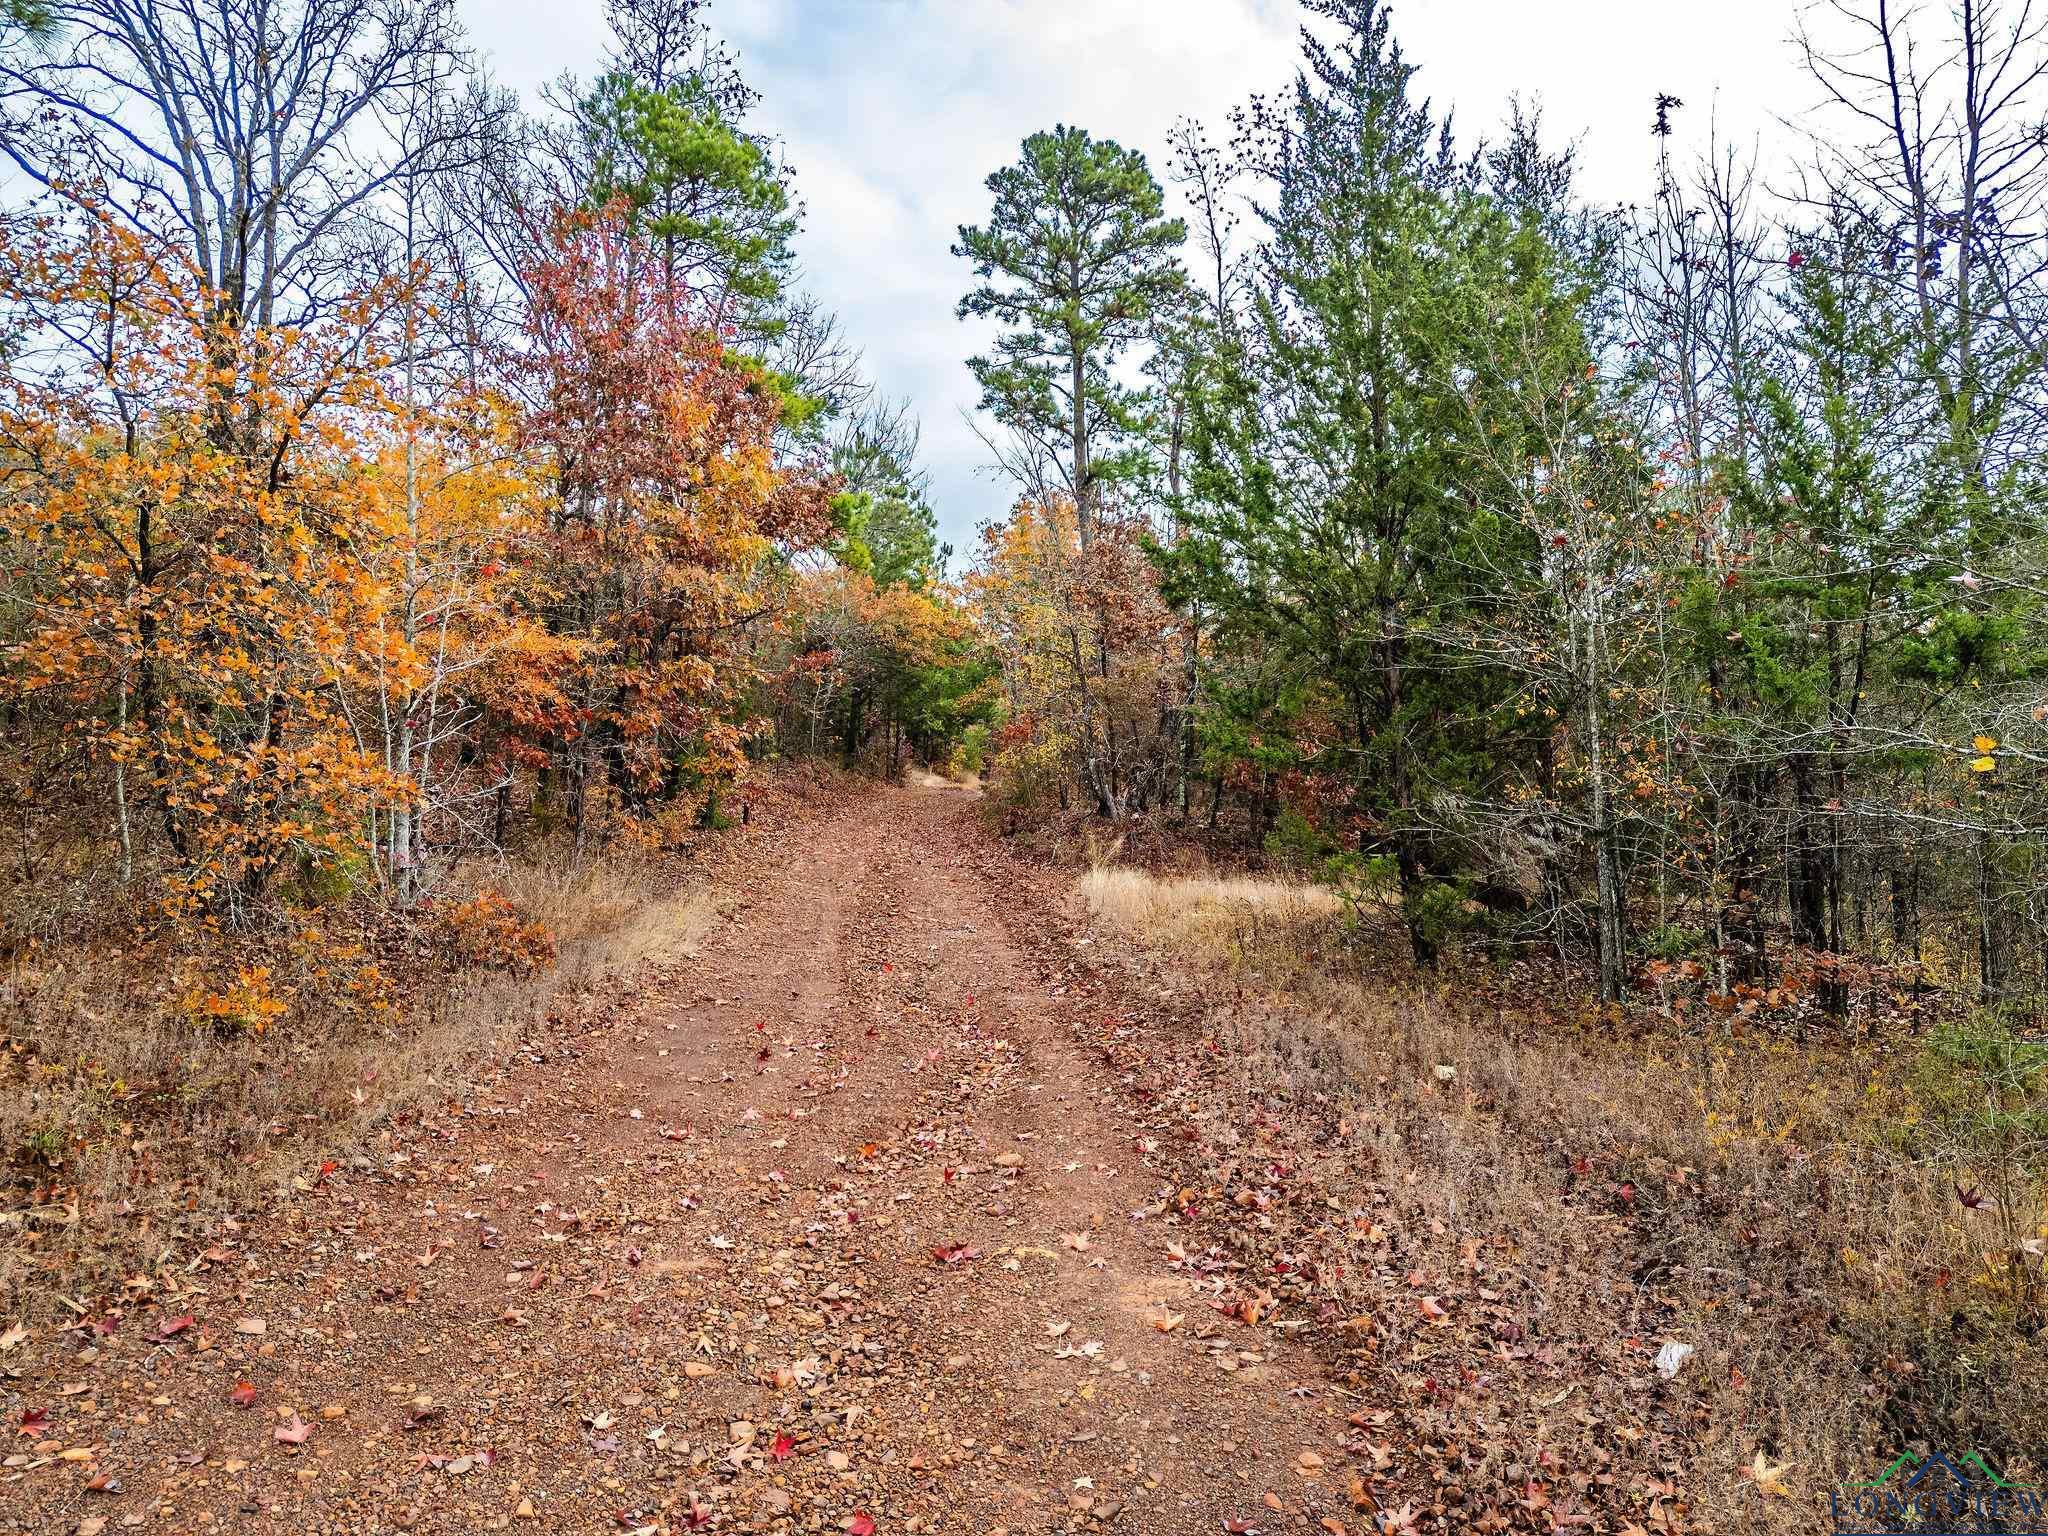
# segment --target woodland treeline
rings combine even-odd
[[[1162,163],[1182,218],[1140,153],[1062,126],[990,178],[991,218],[959,235],[974,278],[960,312],[997,321],[998,344],[973,362],[993,443],[1026,492],[1013,518],[989,531],[965,597],[1002,670],[991,779],[1001,798],[1207,820],[1309,861],[1371,911],[1397,905],[1418,961],[1460,934],[1564,955],[1605,999],[1684,986],[1723,1001],[1801,995],[1831,1010],[1924,987],[2032,1008],[2048,989],[2043,474],[2048,16],[2024,3],[1902,9],[1842,0],[1799,22],[1816,107],[1794,166],[1766,173],[1743,138],[1677,150],[1692,104],[1645,96],[1644,197],[1625,209],[1591,206],[1575,185],[1574,155],[1519,105],[1497,131],[1468,135],[1425,101],[1377,0],[1308,0],[1299,77],[1213,133],[1184,122]]]
[[[803,292],[791,250],[802,212],[794,176],[697,0],[608,0],[609,48],[596,79],[561,78],[530,111],[487,80],[447,0],[311,0],[218,6],[173,0],[10,0],[0,41],[0,135],[19,196],[0,223],[0,337],[10,367],[0,411],[0,774],[9,825],[3,943],[16,958],[71,939],[109,937],[148,957],[175,1005],[219,1027],[261,1029],[297,1001],[376,1009],[392,1001],[378,933],[433,913],[488,950],[546,945],[477,875],[526,848],[581,861],[621,840],[672,847],[722,818],[747,761],[780,745],[861,753],[885,726],[910,750],[953,731],[980,676],[962,614],[935,595],[943,560],[917,462],[915,419],[878,389],[832,315]]]
[[[1185,121],[1157,159],[1066,125],[1030,137],[957,242],[987,444],[1018,500],[949,573],[908,407],[885,394],[795,266],[801,183],[700,0],[608,0],[604,64],[524,105],[488,80],[446,0],[310,0],[210,7],[174,0],[7,0],[0,40],[0,139],[14,170],[1,235],[0,707],[6,722],[6,951],[112,934],[199,1018],[260,1028],[308,986],[347,1006],[384,1007],[392,986],[365,931],[451,915],[499,946],[545,945],[477,876],[516,857],[683,844],[726,818],[751,762],[795,755],[980,770],[1003,817],[1165,818],[1301,861],[1371,914],[1394,913],[1418,962],[1469,941],[1561,956],[1602,1000],[1683,985],[1725,999],[1799,993],[1832,1009],[1924,987],[2027,1007],[2048,992],[2042,474],[2048,308],[2048,16],[2019,0],[1913,13],[1847,0],[1805,16],[1812,131],[1790,172],[1683,129],[1704,107],[1646,98],[1642,201],[1616,210],[1581,194],[1572,153],[1531,109],[1474,135],[1423,99],[1378,0],[1308,0],[1298,78],[1212,129]]]

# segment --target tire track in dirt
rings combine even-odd
[[[135,1391],[178,1381],[171,1408],[107,1441],[101,1459],[132,1493],[55,1500],[64,1520],[115,1517],[166,1530],[769,1530],[1205,1532],[1360,1524],[1336,1470],[1316,1461],[1343,1437],[1343,1404],[1281,1333],[1224,1319],[1206,1305],[1222,1282],[1171,1260],[1159,1186],[1106,1068],[1075,1045],[1052,963],[969,856],[971,808],[957,791],[887,789],[823,822],[790,855],[745,883],[693,958],[659,970],[637,1008],[553,1059],[515,1072],[374,1181],[322,1190],[292,1233],[200,1296],[218,1331],[239,1311],[273,1317],[268,1356],[226,1331],[215,1349],[161,1365]],[[264,1411],[332,1409],[301,1449],[275,1443]],[[244,1374],[258,1385],[257,1410],[228,1409],[225,1388]]]

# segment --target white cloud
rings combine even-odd
[[[945,534],[964,547],[976,523],[1004,511],[1009,491],[975,472],[987,453],[961,417],[976,395],[963,361],[979,338],[951,315],[969,274],[949,253],[958,225],[986,217],[985,176],[1014,157],[1025,134],[1064,121],[1145,151],[1163,180],[1164,136],[1178,116],[1197,116],[1222,135],[1228,110],[1253,92],[1278,90],[1292,77],[1300,12],[1286,0],[721,0],[710,13],[764,98],[757,123],[783,139],[810,214],[799,248],[808,287],[839,314],[885,392],[910,395],[920,411]],[[1600,0],[1541,6],[1526,0],[1442,0],[1395,7],[1394,27],[1427,95],[1455,109],[1463,136],[1491,131],[1513,91],[1541,100],[1556,138],[1581,136],[1585,193],[1605,203],[1641,199],[1649,191],[1651,97],[1663,90],[1688,101],[1680,122],[1691,139],[1703,138],[1711,113],[1739,144],[1781,141],[1776,119],[1811,99],[1787,40],[1794,10],[1782,0],[1730,0],[1711,8]],[[598,0],[464,0],[473,32],[505,82],[529,91],[567,67],[587,72],[604,45]]]

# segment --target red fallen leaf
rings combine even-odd
[[[893,963],[885,961],[882,966],[883,972],[893,972]]]
[[[761,1033],[765,1033],[765,1020],[757,1021],[754,1026],[755,1031]]]
[[[1985,1198],[1981,1191],[1974,1187],[1966,1188],[1959,1183],[1954,1186],[1958,1201],[1967,1209],[1974,1210],[1979,1209],[1985,1204]]]
[[[338,1170],[339,1164],[334,1160],[326,1160],[320,1164],[316,1177],[316,1182],[323,1181],[329,1176]]]
[[[846,1521],[845,1528],[849,1536],[874,1536],[875,1524],[871,1517],[864,1512],[857,1512]]]
[[[86,1491],[114,1495],[118,1494],[123,1490],[120,1481],[109,1472],[102,1471],[93,1477],[86,1485]]]
[[[245,1380],[237,1383],[228,1396],[232,1404],[241,1408],[249,1408],[254,1402],[257,1395],[256,1390],[251,1382]]]
[[[756,1060],[764,1063],[770,1059],[771,1053],[768,1047],[764,1046],[758,1050]]]
[[[949,1184],[955,1181],[957,1173],[957,1169],[949,1166],[942,1169],[942,1182]]]
[[[1224,1529],[1233,1536],[1257,1536],[1258,1528],[1254,1521],[1225,1518],[1222,1522]]]
[[[709,1523],[712,1517],[710,1508],[700,1503],[697,1495],[693,1492],[688,1506],[683,1513],[684,1522],[690,1529],[697,1529]]]
[[[196,1319],[192,1314],[185,1314],[162,1322],[154,1337],[157,1342],[167,1341],[190,1329],[195,1325]]]
[[[795,1441],[786,1431],[777,1435],[771,1446],[771,1457],[778,1462],[788,1459],[793,1454]]]
[[[933,1248],[931,1252],[934,1259],[949,1266],[980,1257],[980,1250],[974,1246],[956,1243]]]
[[[642,1251],[635,1247],[627,1250],[625,1256],[626,1262],[631,1266],[638,1266],[643,1260]]]
[[[18,1432],[19,1434],[36,1438],[44,1438],[49,1428],[48,1408],[37,1408],[25,1410]]]
[[[293,1445],[301,1445],[310,1437],[313,1427],[310,1423],[304,1421],[294,1412],[290,1423],[278,1427],[274,1432],[274,1439],[280,1442]]]

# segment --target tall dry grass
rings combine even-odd
[[[1292,881],[1243,877],[1158,877],[1143,871],[1103,863],[1091,868],[1080,886],[1090,913],[1153,942],[1202,957],[1212,964],[1232,964],[1275,951],[1306,955],[1334,937],[1344,909],[1341,900],[1326,888]]]
[[[1940,1156],[1916,1043],[1797,1045],[1708,1014],[1690,1029],[1644,1012],[1618,1021],[1550,997],[1479,1004],[1457,977],[1367,976],[1346,965],[1345,912],[1329,893],[1281,880],[1159,879],[1138,871],[1096,866],[1079,883],[1090,914],[1173,962],[1226,976],[1255,999],[1211,1016],[1236,1101],[1269,1112],[1310,1105],[1351,1132],[1322,1152],[1322,1174],[1394,1228],[1403,1263],[1443,1277],[1461,1273],[1475,1238],[1522,1277],[1530,1332],[1595,1367],[1581,1394],[1525,1393],[1513,1446],[1581,1444],[1595,1461],[1625,1464],[1630,1447],[1608,1437],[1657,1398],[1701,1510],[1724,1532],[1811,1528],[1832,1486],[1874,1476],[1900,1448],[1982,1450],[2016,1482],[2048,1472],[2048,1409],[2037,1391],[2048,1357],[2038,1325],[2039,1273],[2014,1273],[2010,1229],[2048,1234],[2038,1177],[2013,1190],[2014,1210],[1972,1209],[1957,1194],[1974,1176]],[[1380,1320],[1379,1359],[1397,1361],[1434,1346],[1403,1285],[1355,1265],[1356,1303]],[[1667,1339],[1696,1350],[1671,1387],[1654,1384],[1649,1357]],[[1760,1450],[1787,1473],[1791,1497],[1766,1496],[1743,1470]]]

